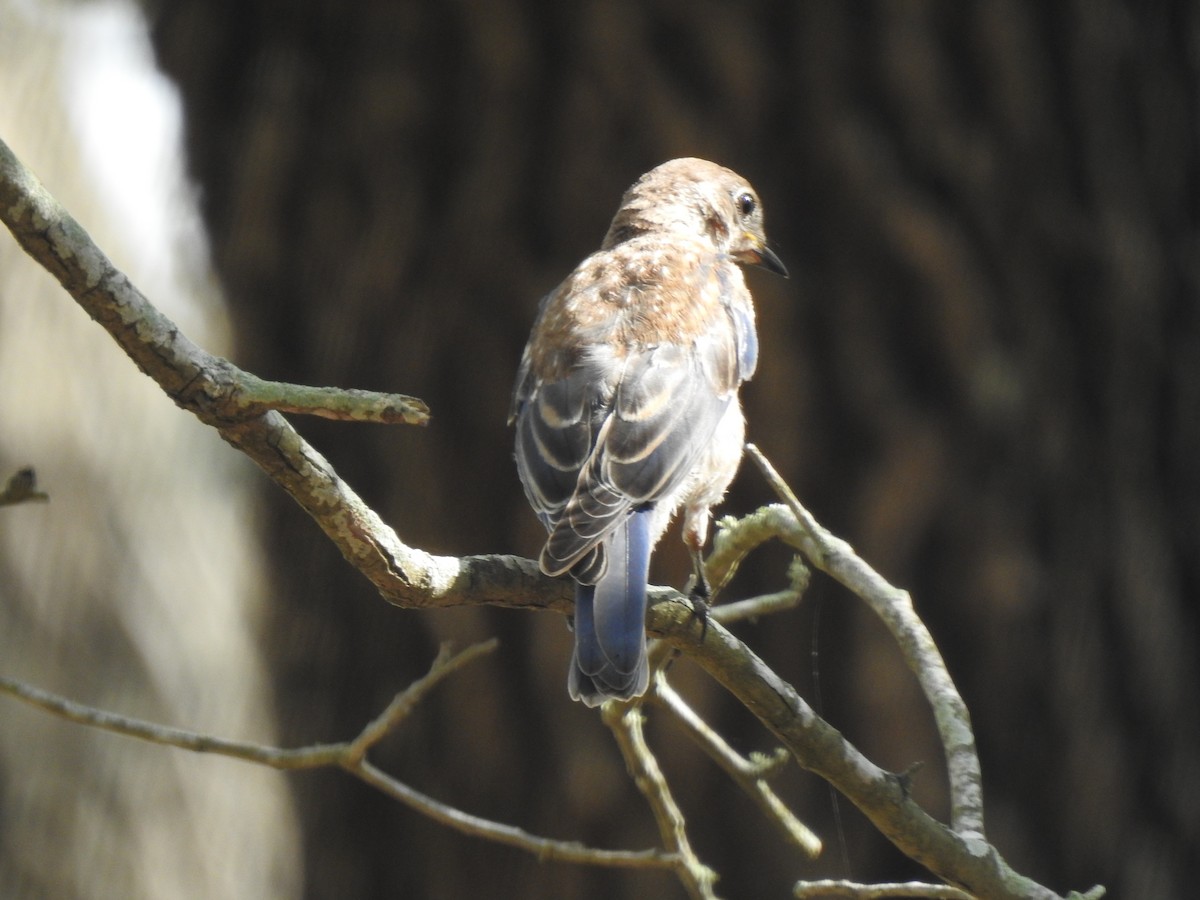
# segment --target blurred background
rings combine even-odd
[[[514,474],[506,417],[512,377],[539,298],[599,243],[624,188],[646,169],[677,155],[707,156],[748,176],[763,198],[769,234],[792,279],[751,272],[762,343],[758,376],[743,392],[750,432],[814,513],[895,583],[911,590],[971,710],[983,767],[989,837],[1016,868],[1061,892],[1107,883],[1112,897],[1182,898],[1200,848],[1200,304],[1200,8],[1190,3],[885,2],[616,2],[233,0],[0,0],[0,134],[147,294],[195,340],[265,378],[414,393],[433,407],[427,430],[302,421],[295,424],[409,543],[437,553],[537,553],[542,537]],[[501,637],[500,651],[445,684],[375,756],[384,769],[438,799],[543,835],[635,850],[657,844],[656,829],[597,715],[566,698],[570,637],[561,617],[500,610],[402,611],[386,605],[285,495],[160,393],[7,237],[0,239],[0,478],[32,463],[51,503],[0,509],[0,670],[87,702],[176,725],[290,746],[348,737],[429,665],[440,641]],[[558,865],[449,832],[334,771],[286,775],[89,732],[0,699],[0,895],[7,897],[681,897],[672,877]],[[800,608],[737,632],[812,701],[826,716],[877,763],[897,772],[923,760],[914,793],[936,816],[946,816],[943,763],[929,713],[890,639],[855,599],[818,576]],[[793,766],[776,787],[828,844],[820,861],[802,860],[660,712],[650,709],[649,735],[724,897],[786,896],[798,877],[907,878],[921,874],[843,801],[840,841],[825,784]],[[683,661],[672,681],[740,751],[771,749],[770,736],[718,688]],[[788,555],[773,547],[749,559],[727,598],[780,588]],[[747,465],[722,510],[744,513],[775,498]],[[670,535],[656,561],[657,580],[681,585],[688,563]]]

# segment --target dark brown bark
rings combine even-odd
[[[1178,896],[1200,840],[1197,592],[1200,588],[1200,327],[1197,303],[1197,10],[1190,4],[892,3],[639,4],[215,2],[168,0],[154,7],[159,58],[184,91],[191,160],[241,342],[237,363],[265,378],[408,392],[429,402],[434,421],[426,431],[305,422],[301,429],[410,543],[438,553],[536,552],[541,536],[516,482],[505,423],[510,382],[538,298],[598,243],[623,189],[640,173],[672,155],[708,156],[749,176],[765,201],[768,231],[794,275],[788,283],[750,275],[761,321],[761,367],[746,393],[749,432],[817,513],[916,599],[970,704],[983,762],[990,836],[1015,867],[1062,891],[1105,881],[1116,896]],[[352,735],[391,692],[424,671],[441,636],[501,635],[501,651],[421,713],[383,763],[436,796],[539,832],[634,849],[654,841],[653,829],[598,718],[565,699],[567,635],[559,617],[499,611],[401,613],[385,605],[284,496],[266,495],[279,610],[272,628],[286,736],[292,743]],[[541,866],[507,849],[470,843],[338,778],[301,779],[311,896],[649,896],[674,890],[668,877]],[[916,688],[878,626],[828,583],[817,585],[825,714],[883,766],[899,771],[926,760],[914,790],[935,814],[944,814],[937,742]],[[705,860],[720,871],[726,896],[780,896],[799,875],[844,874],[836,850],[810,870],[753,825],[755,813],[696,752],[651,724]],[[756,651],[810,696],[811,607],[743,632]],[[717,688],[680,666],[679,682],[743,748],[769,746],[768,737]],[[863,879],[913,874],[913,867],[851,817],[848,873]],[[823,788],[797,774],[783,786],[834,844]],[[732,590],[773,589],[783,578],[778,558],[765,553]],[[727,505],[741,511],[773,498],[747,467]],[[686,560],[668,536],[660,578],[680,583]]]

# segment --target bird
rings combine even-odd
[[[560,285],[543,298],[517,371],[508,422],[515,427],[515,459],[526,497],[549,534],[537,562],[545,575],[575,579],[574,650],[568,677],[569,695],[589,706],[643,696],[649,681],[645,624],[650,553],[675,514],[683,509],[683,538],[696,568],[692,601],[705,612],[709,591],[701,563],[712,507],[722,499],[743,454],[745,423],[738,396],[739,386],[755,373],[758,351],[754,309],[741,266],[756,265],[786,277],[787,269],[766,243],[760,199],[749,183],[730,169],[700,158],[667,160],[642,176],[626,191],[598,251],[586,257]]]

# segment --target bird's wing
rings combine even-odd
[[[532,467],[526,461],[523,476],[529,476],[552,530],[541,557],[542,568],[553,575],[573,569],[579,580],[592,581],[604,573],[601,542],[628,512],[671,497],[688,476],[735,397],[741,371],[737,334],[728,315],[724,316],[691,345],[661,344],[630,354],[620,361],[617,377],[599,378],[586,366],[559,382],[542,386],[537,398],[538,415],[529,417],[524,441],[533,441],[539,452]],[[598,393],[588,388],[605,384]]]
[[[670,497],[688,476],[735,396],[733,390],[720,390],[709,378],[707,362],[693,349],[667,344],[628,357],[610,408],[597,431],[596,444],[581,470],[574,490],[563,509],[542,553],[542,565],[547,572],[563,572],[583,560],[630,511]]]

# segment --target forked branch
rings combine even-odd
[[[137,719],[82,705],[7,677],[0,676],[1,691],[70,721],[158,744],[235,758],[283,770],[303,770],[338,767],[422,814],[459,832],[516,847],[542,859],[602,866],[634,868],[673,868],[678,864],[674,855],[655,850],[617,851],[592,848],[574,841],[561,841],[533,835],[515,827],[474,816],[421,793],[375,767],[366,757],[367,752],[387,735],[397,729],[425,696],[446,677],[496,648],[498,642],[494,638],[452,655],[444,644],[427,674],[396,695],[387,708],[350,741],[295,748],[283,748],[225,739]]]

